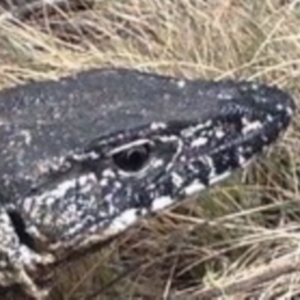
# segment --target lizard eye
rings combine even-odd
[[[115,153],[111,156],[116,166],[122,170],[128,172],[136,172],[140,170],[145,166],[148,161],[150,157],[151,148],[149,144],[142,144],[144,145],[135,146],[128,149],[125,149]]]

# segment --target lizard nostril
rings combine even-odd
[[[30,249],[35,250],[35,244],[33,239],[28,233],[26,230],[26,227],[24,221],[19,213],[15,210],[10,210],[7,212],[10,219],[17,235],[19,237],[20,243],[25,245],[29,247]]]

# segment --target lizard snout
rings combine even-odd
[[[282,124],[282,127],[287,127],[290,121],[296,110],[296,105],[294,101],[290,95],[284,91],[274,86],[251,84],[241,85],[241,99],[245,99],[242,102],[248,107],[256,114],[265,114],[265,120],[270,120],[275,117],[277,122]]]

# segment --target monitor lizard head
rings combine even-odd
[[[40,283],[45,277],[42,268],[47,274],[61,261],[75,256],[110,240],[127,229],[141,218],[163,209],[228,177],[234,170],[243,168],[259,154],[270,147],[287,128],[296,107],[290,96],[277,88],[248,82],[189,80],[123,69],[104,69],[89,71],[55,81],[29,84],[0,92],[0,287],[19,285],[25,293],[35,299],[44,299],[47,294]]]
[[[41,176],[37,184],[19,202],[28,233],[36,240],[45,240],[49,250],[53,252],[69,249],[70,252],[87,248],[94,244],[105,241],[124,231],[141,218],[155,212],[163,209],[226,178],[235,170],[244,167],[265,149],[275,142],[280,134],[287,128],[295,108],[292,100],[287,94],[274,87],[245,82],[210,82],[169,79],[174,81],[183,95],[189,95],[189,90],[193,90],[194,99],[180,102],[173,101],[172,111],[169,118],[162,113],[161,118],[151,122],[140,122],[137,126],[118,130],[96,137],[82,147],[75,150],[60,158],[56,166]],[[160,105],[165,105],[163,96]]]

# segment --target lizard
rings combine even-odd
[[[24,294],[33,299],[45,299],[50,291],[39,282],[57,263],[89,249],[96,248],[126,231],[142,218],[146,218],[222,181],[236,170],[244,168],[266,149],[273,145],[288,127],[296,109],[294,100],[289,94],[275,86],[248,81],[188,79],[182,76],[169,76],[123,68],[104,68],[85,71],[55,80],[29,83],[15,87],[3,89],[0,93],[0,286],[6,289],[19,286]]]

